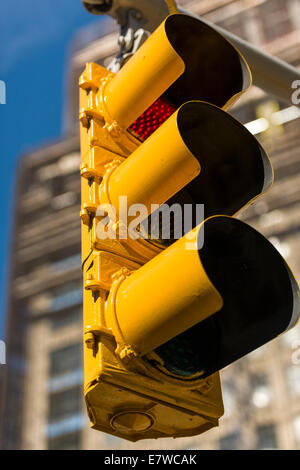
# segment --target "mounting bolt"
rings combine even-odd
[[[85,333],[85,341],[87,348],[92,349],[96,348],[95,347],[95,337],[93,333],[92,332],[89,332]]]
[[[120,136],[121,130],[121,129],[117,122],[115,120],[112,124],[107,127],[107,131],[111,134],[111,136],[116,138]]]
[[[90,125],[91,117],[87,115],[86,111],[85,110],[81,110],[79,114],[79,119],[83,127],[89,129]]]
[[[119,356],[121,360],[130,360],[135,358],[136,356],[137,358],[137,353],[135,352],[131,346],[126,346],[119,352]]]
[[[83,224],[88,225],[90,224],[90,215],[88,211],[84,208],[80,211],[80,216],[82,220]]]

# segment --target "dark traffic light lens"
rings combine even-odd
[[[294,325],[299,315],[299,296],[298,287],[285,261],[269,241],[248,225],[236,219],[220,216],[206,220],[204,227],[204,246],[199,252],[199,258],[212,282],[223,297],[224,304],[222,309],[210,317],[156,349],[156,352],[163,361],[166,369],[173,373],[184,377],[203,372],[202,377],[206,377],[219,370],[266,343]]]

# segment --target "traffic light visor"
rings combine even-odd
[[[108,184],[109,200],[117,208],[119,197],[126,195],[128,204],[144,204],[151,210],[150,205],[168,203],[170,207],[174,203],[180,203],[184,210],[184,204],[204,204],[205,217],[221,213],[231,216],[257,196],[269,188],[273,180],[273,171],[268,157],[254,136],[239,122],[223,110],[204,102],[194,101],[183,105],[121,164],[110,177]],[[191,227],[196,226],[193,221]]]
[[[198,158],[201,168],[200,174],[178,194],[176,200],[180,201],[181,196],[184,200],[190,199],[195,203],[204,203],[205,218],[219,214],[232,215],[261,193],[266,191],[271,186],[273,179],[273,172],[269,158],[255,137],[238,121],[230,115],[217,107],[203,102],[190,102],[185,104],[179,109],[177,118],[178,128],[183,140],[190,152]]]
[[[208,376],[261,346],[295,325],[299,318],[299,288],[287,264],[271,243],[253,228],[237,219],[221,216],[207,219],[198,232],[204,229],[204,245],[199,251],[199,258],[211,282],[220,293],[223,299],[223,307],[214,314],[156,349],[155,353],[161,359],[155,366],[163,365],[163,369],[178,376],[189,377],[200,373],[203,378]]]
[[[176,111],[183,103],[192,100],[201,100],[223,107],[229,104],[234,98],[251,85],[251,77],[249,69],[239,52],[220,34],[200,20],[181,14],[176,14],[168,17],[154,32],[103,89],[103,102],[111,118],[124,128],[128,128],[157,100],[163,96]]]

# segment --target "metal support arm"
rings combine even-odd
[[[291,104],[291,98],[294,91],[292,87],[294,82],[299,81],[298,86],[300,88],[300,70],[281,60],[267,53],[229,32],[218,26],[213,24],[202,17],[201,20],[215,29],[225,37],[242,53],[250,67],[253,78],[253,83],[258,87],[286,102]],[[186,10],[179,8],[180,12],[199,18],[198,16],[191,13]]]
[[[179,12],[192,16],[199,19],[215,29],[235,45],[236,48],[243,54],[251,69],[253,77],[253,83],[260,88],[282,100],[290,104],[300,104],[298,103],[292,103],[292,98],[295,88],[300,88],[300,70],[277,58],[261,50],[240,38],[200,17],[182,8],[178,8]],[[108,14],[118,21],[122,28],[126,28],[129,17],[134,17],[136,25],[135,29],[142,28],[151,32],[159,25],[170,12],[167,0],[82,0],[84,5],[91,13],[98,14]]]

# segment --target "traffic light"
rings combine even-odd
[[[189,436],[201,433],[216,425],[223,412],[219,370],[295,325],[299,316],[299,289],[285,261],[270,243],[250,226],[232,217],[247,204],[269,188],[273,180],[273,171],[268,157],[256,139],[225,110],[251,83],[250,72],[239,52],[218,33],[199,20],[180,14],[173,14],[166,19],[116,75],[97,64],[88,64],[80,79],[81,165],[82,187],[82,261],[84,281],[84,339],[85,397],[92,428],[134,441],[148,438]],[[201,216],[204,204],[205,221]]]

